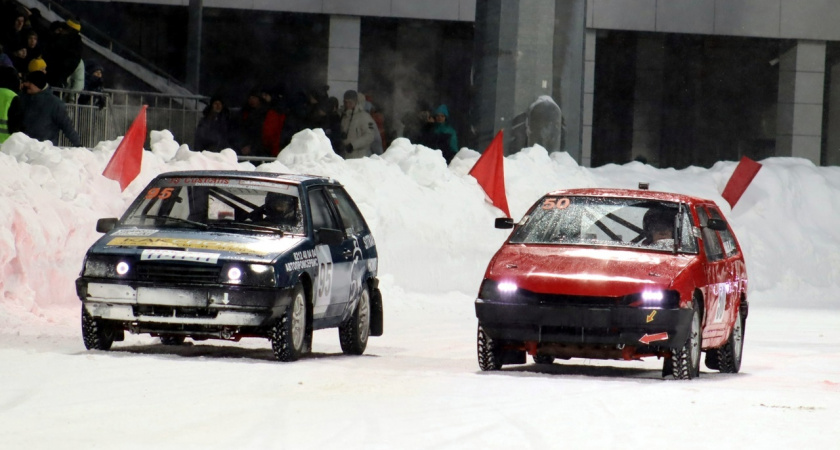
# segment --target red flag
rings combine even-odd
[[[741,160],[727,183],[723,192],[722,196],[730,205],[733,208],[761,168],[761,164],[745,156]]]
[[[105,169],[102,175],[108,178],[119,182],[122,192],[135,179],[140,172],[143,150],[143,146],[146,136],[146,111],[147,105],[143,105],[140,111],[123,138]]]
[[[491,203],[505,213],[506,217],[511,217],[506,197],[504,175],[504,163],[503,132],[501,129],[476,163],[469,173],[476,179],[485,192]]]

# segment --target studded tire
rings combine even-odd
[[[555,359],[555,357],[549,355],[537,354],[532,356],[534,363],[541,365],[550,365],[554,363]]]
[[[371,304],[369,290],[365,285],[360,293],[359,300],[355,310],[352,315],[339,326],[339,339],[342,350],[344,354],[353,355],[362,355],[365,351],[370,334]]]
[[[699,377],[700,371],[700,357],[702,346],[702,337],[700,312],[697,299],[692,302],[692,318],[690,324],[689,334],[684,345],[676,349],[672,349],[672,355],[669,361],[665,362],[663,368],[663,375],[667,376],[669,371],[673,379],[687,380]]]
[[[116,337],[116,329],[105,320],[96,318],[89,314],[85,307],[82,305],[82,315],[81,322],[84,345],[89,350],[109,350],[111,347]]]
[[[715,361],[717,368],[721,373],[738,373],[741,365],[743,345],[745,322],[742,314],[739,310],[739,314],[736,320],[728,340],[722,347],[707,352],[707,367],[709,357],[713,357]]]
[[[492,371],[501,369],[502,365],[493,339],[484,331],[483,327],[479,323],[477,335],[477,353],[478,365],[482,371]]]
[[[280,318],[276,320],[270,332],[270,338],[272,349],[276,359],[283,362],[290,362],[298,359],[307,351],[307,342],[308,330],[306,298],[302,287],[299,283],[293,288],[291,304]]]

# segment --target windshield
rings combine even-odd
[[[121,225],[162,228],[238,229],[271,232],[281,231],[290,234],[303,234],[304,230],[299,198],[299,188],[295,185],[247,180],[220,178],[177,177],[160,179],[141,193],[123,217]]]
[[[522,220],[510,238],[510,243],[579,245],[639,248],[664,251],[674,251],[675,243],[674,236],[678,236],[677,252],[697,253],[697,244],[687,207],[677,203],[638,199],[583,196],[560,197],[546,196]]]

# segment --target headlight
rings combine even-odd
[[[115,257],[96,255],[87,257],[85,262],[83,276],[103,278],[127,278],[132,273],[132,265],[127,261]]]
[[[482,283],[479,292],[479,299],[490,300],[505,301],[514,299],[518,290],[519,290],[517,284],[509,281],[498,282],[493,280],[485,279]]]
[[[626,296],[623,303],[629,306],[646,308],[663,309],[671,309],[679,307],[679,292],[671,290],[647,290],[639,293]]]
[[[220,283],[231,284],[268,287],[275,286],[274,267],[262,264],[251,264],[229,263],[222,267]]]

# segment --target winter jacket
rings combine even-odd
[[[459,151],[458,145],[457,134],[453,127],[449,125],[449,113],[447,105],[440,105],[435,111],[435,115],[442,114],[446,117],[446,121],[443,123],[436,123],[432,130],[432,133],[442,140],[440,142],[447,144],[439,149],[444,152],[444,156],[447,161],[451,161],[452,157]]]
[[[375,123],[370,115],[364,109],[365,100],[362,95],[358,95],[359,100],[354,109],[344,112],[341,123],[341,128],[343,137],[342,144],[347,148],[345,158],[348,159],[359,158],[370,156],[371,152],[371,145],[375,139],[374,133],[378,131]],[[347,147],[348,145],[353,147],[351,148]]]
[[[81,147],[80,137],[74,128],[66,111],[65,103],[52,93],[52,89],[48,87],[37,94],[27,94],[22,96],[23,116],[23,124],[25,133],[30,137],[42,141],[50,140],[54,145],[58,145],[60,130],[68,138],[73,146]]]
[[[210,106],[205,110],[205,114],[199,122],[195,134],[195,150],[199,151],[204,150],[216,152],[232,147],[231,136],[231,122],[229,110],[225,108],[218,114],[213,114],[209,112]]]
[[[14,91],[4,88],[0,88],[0,143],[3,143],[12,133],[21,131],[22,125],[22,113],[20,103],[20,99]]]

